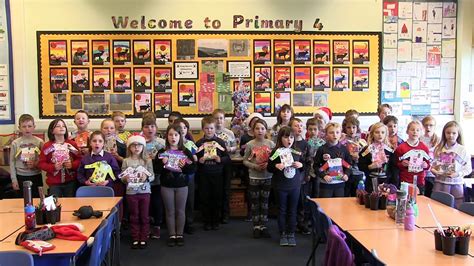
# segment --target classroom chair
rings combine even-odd
[[[34,266],[34,262],[33,258],[31,254],[23,251],[1,251],[0,254],[0,266],[6,266],[10,265],[21,266]]]
[[[107,225],[107,220],[103,220],[100,225],[94,236],[94,241],[91,250],[90,255],[87,266],[101,266],[102,262],[101,257],[102,251],[104,247],[103,244],[107,235],[105,233]]]
[[[451,207],[454,207],[455,200],[453,195],[450,194],[445,192],[437,191],[433,191],[431,195],[431,198],[439,202]]]
[[[105,234],[103,240],[102,248],[100,256],[100,261],[104,262],[106,266],[107,265],[112,265],[112,257],[114,245],[111,244],[114,238],[113,239],[113,235],[115,228],[115,219],[118,219],[118,211],[117,207],[114,207],[111,211],[107,219],[106,220],[107,222],[105,230]]]
[[[324,243],[326,238],[328,229],[332,226],[332,221],[319,207],[308,195],[307,200],[310,206],[311,214],[312,228],[311,226],[312,236],[312,250],[310,256],[307,261],[306,265],[309,266],[311,261],[313,266],[317,263],[316,262],[315,253],[320,243]]]
[[[114,197],[114,192],[112,188],[105,186],[81,186],[76,192],[76,197]]]
[[[459,210],[463,212],[472,215],[470,216],[474,216],[474,202],[464,202],[460,205]]]

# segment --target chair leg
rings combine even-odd
[[[313,242],[313,246],[310,256],[307,261],[306,266],[308,266],[312,261],[312,266],[315,266],[315,253],[319,245],[320,239],[318,238],[316,243],[314,246],[314,239]]]

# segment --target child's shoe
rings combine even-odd
[[[140,241],[139,246],[140,249],[146,249],[147,245],[147,242],[145,241]]]
[[[134,249],[138,249],[140,245],[139,242],[140,241],[133,241],[131,245],[131,248]]]
[[[260,231],[260,236],[263,238],[271,238],[271,234],[270,234],[268,229],[266,227],[262,227]]]
[[[293,247],[297,246],[296,245],[296,243],[295,234],[293,233],[289,233],[287,237],[288,245],[288,246]]]
[[[261,232],[260,228],[256,227],[254,227],[253,232],[253,238],[256,238],[257,239],[261,237]]]
[[[167,241],[167,245],[170,247],[174,247],[176,244],[176,236],[170,236],[168,240]]]
[[[280,246],[288,246],[289,242],[288,244],[288,239],[286,234],[284,231],[282,234],[281,232],[280,241]]]
[[[179,234],[176,238],[176,245],[180,247],[183,246],[184,246],[184,237],[180,235]]]
[[[160,226],[154,226],[151,228],[150,237],[150,238],[155,239],[160,239]]]

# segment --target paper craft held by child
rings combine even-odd
[[[362,148],[366,146],[367,144],[365,140],[361,139],[353,140],[346,139],[342,141],[341,140],[341,144],[345,145],[351,155],[354,154],[358,154]]]
[[[284,176],[287,178],[292,178],[294,177],[296,173],[296,169],[292,166],[294,161],[292,153],[300,155],[302,153],[290,148],[280,148],[275,151],[275,152],[271,158],[270,156],[270,160],[274,160],[278,157],[279,157],[281,162],[284,166]]]
[[[383,164],[388,162],[388,159],[385,153],[385,149],[386,150],[393,152],[393,150],[389,147],[387,145],[383,144],[372,143],[363,155],[364,157],[368,151],[369,152],[370,152],[372,156],[372,162],[378,162]]]
[[[107,137],[106,137],[104,145],[104,150],[108,152],[112,153],[117,151],[117,138],[114,134],[113,136]]]
[[[455,162],[457,161],[460,165],[465,165],[466,163],[459,155],[453,152],[441,152],[438,159],[435,161],[433,167],[441,174],[439,175],[448,176],[455,172]]]
[[[88,143],[89,134],[90,133],[86,131],[77,135],[75,139],[74,140],[79,148],[86,148]]]
[[[187,150],[192,151],[190,152],[194,155],[197,152],[198,148],[195,144],[195,143],[191,141],[187,141],[184,144],[184,146]]]
[[[16,155],[14,156],[16,157],[20,156],[20,160],[25,163],[29,162],[30,161],[34,161],[37,159],[37,155],[39,155],[40,151],[38,148],[39,147],[24,147],[20,149],[19,149]]]
[[[173,172],[182,172],[182,170],[179,166],[179,162],[184,160],[185,163],[192,163],[182,150],[167,150],[159,155],[159,159],[168,158],[167,162],[164,166],[164,168],[169,170]]]
[[[84,166],[85,169],[94,169],[94,171],[91,176],[89,180],[93,183],[101,183],[105,181],[108,174],[114,181],[116,179],[114,175],[113,171],[110,165],[105,161],[98,161],[91,164],[87,165]]]
[[[409,151],[399,158],[400,160],[404,160],[409,159],[408,171],[414,173],[418,173],[423,171],[423,164],[424,160],[429,161],[430,159],[429,155],[424,151],[422,150],[415,150],[415,149]]]
[[[248,159],[250,162],[255,156],[256,162],[257,164],[261,164],[267,162],[269,158],[271,151],[270,147],[266,146],[257,146],[252,149],[252,152]]]
[[[206,142],[198,148],[197,152],[199,152],[204,149],[204,156],[202,157],[208,158],[212,158],[216,156],[217,156],[217,149],[222,150],[220,151],[225,151],[225,148],[215,141],[209,141],[211,142]]]
[[[122,179],[127,176],[128,176],[128,188],[130,188],[136,191],[140,189],[140,188],[144,190],[147,188],[144,185],[144,183],[147,179],[149,177],[152,175],[146,168],[142,166],[139,166],[135,168],[129,167],[122,172],[119,176],[120,179]]]
[[[352,166],[344,160],[340,158],[335,158],[333,159],[328,159],[324,165],[320,168],[320,171],[325,171],[328,176],[332,177],[333,180],[343,180],[344,173],[343,168],[349,168]]]

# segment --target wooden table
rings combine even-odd
[[[0,242],[2,242],[13,234],[16,237],[15,233],[21,229],[24,225],[24,214],[22,213],[5,213],[0,215]]]
[[[417,196],[417,203],[419,211],[419,214],[416,220],[415,224],[420,227],[437,227],[428,207],[428,203],[430,205],[439,222],[440,222],[442,226],[461,226],[474,223],[474,217],[458,210],[445,205],[429,198],[422,196]]]
[[[474,235],[471,235],[470,239],[469,248],[468,254],[473,257],[474,257]],[[423,229],[432,234],[434,234],[434,231],[437,229],[435,228],[423,228]]]
[[[407,231],[402,228],[397,229],[373,230],[367,231],[355,230],[349,232],[354,238],[370,252],[374,248],[376,251],[377,255],[380,260],[389,265],[474,265],[474,258],[470,256],[455,255],[453,256],[446,256],[440,251],[435,250],[434,243],[434,235],[422,229],[416,227],[414,231]]]
[[[364,205],[360,205],[357,203],[355,198],[314,198],[310,200],[315,201],[331,220],[344,230],[367,230],[390,229],[398,228],[395,221],[389,217],[385,210],[379,210],[375,211],[365,208]]]
[[[85,197],[77,198],[60,198],[58,200],[62,207],[61,207],[63,212],[73,211],[79,209],[81,206],[88,205],[92,206],[94,210],[103,211],[109,211],[121,201],[123,197]],[[24,202],[22,198],[20,199],[10,199],[0,200],[0,213],[23,213],[24,211],[23,206]],[[36,205],[39,203],[39,198],[33,198],[33,204]]]

